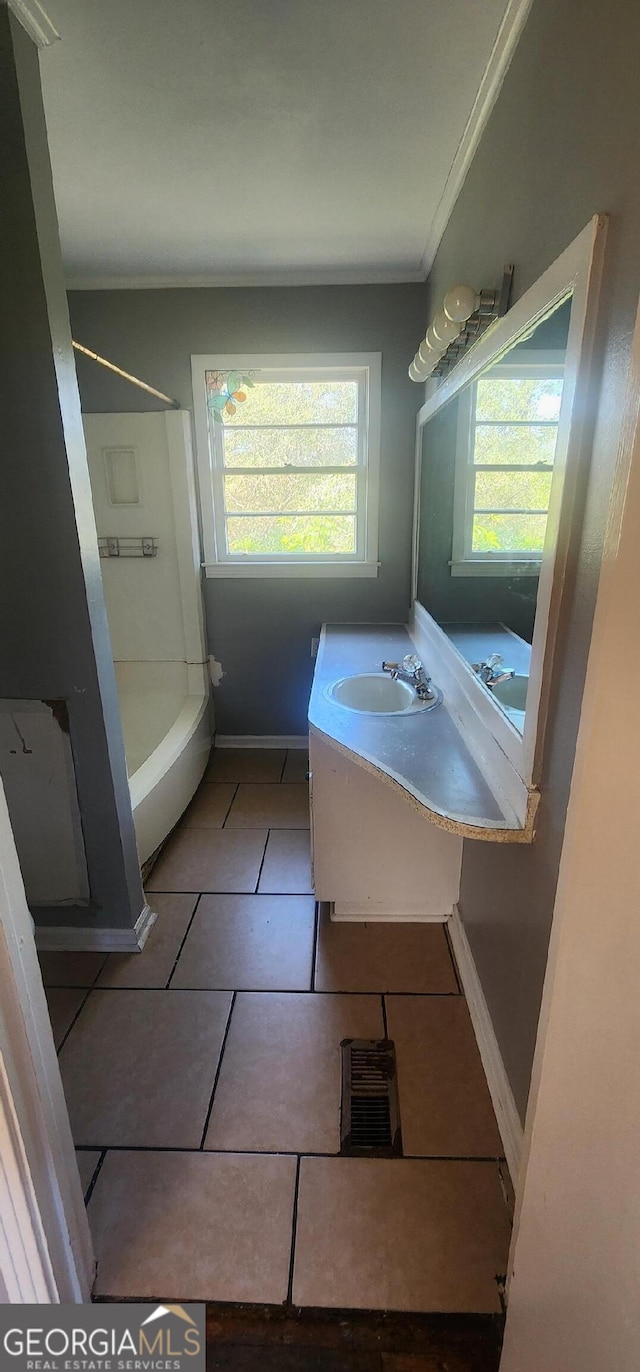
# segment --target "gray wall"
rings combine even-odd
[[[3,204],[0,220],[0,386],[2,485],[0,508],[0,697],[65,701],[87,861],[91,899],[89,905],[39,910],[39,923],[132,926],[144,907],[93,519],[89,481],[69,329],[40,88],[37,50],[5,5],[0,2],[0,162]],[[25,788],[31,783],[25,754]]]
[[[596,211],[611,213],[598,344],[604,354],[601,395],[592,397],[597,410],[592,461],[582,532],[572,558],[554,675],[538,834],[531,849],[465,842],[462,875],[461,910],[516,1100],[524,1113],[528,1089],[597,584],[631,335],[640,285],[640,179],[636,172],[640,147],[640,108],[637,67],[640,44],[640,7],[618,0],[604,6],[595,0],[535,0],[531,15],[441,244],[430,280],[430,313],[434,312],[451,282],[465,279],[484,287],[499,281],[503,262],[515,262],[514,299],[521,295],[578,233]]]
[[[221,734],[305,734],[307,707],[312,671],[310,643],[324,621],[405,621],[410,604],[410,545],[416,412],[422,399],[421,388],[408,381],[407,368],[421,334],[425,311],[425,287],[420,284],[354,287],[181,289],[71,293],[70,306],[74,338],[192,408],[190,354],[210,352],[382,351],[382,428],[379,575],[374,579],[215,579],[205,582],[209,650],[223,666],[225,677],[216,693],[216,725]],[[78,371],[83,411],[147,410],[154,405],[143,393],[80,357]]]

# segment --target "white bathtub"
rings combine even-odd
[[[204,667],[178,662],[150,662],[131,661],[115,663],[132,804],[140,862],[144,863],[175,825],[197,789],[207,764],[211,743],[208,685]]]

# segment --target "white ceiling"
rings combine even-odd
[[[444,189],[504,16],[508,0],[233,0],[45,0],[47,11],[62,39],[41,52],[41,69],[64,257],[70,284],[113,285],[423,279],[452,187]]]

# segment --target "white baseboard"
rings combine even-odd
[[[309,742],[308,735],[293,736],[239,735],[226,735],[216,734],[213,745],[217,748],[256,748],[273,749],[277,748],[296,749],[308,749]]]
[[[512,1181],[517,1186],[523,1147],[523,1128],[515,1103],[481,983],[459,910],[455,906],[448,928],[483,1065]]]
[[[337,906],[334,902],[330,904],[330,918],[333,922],[382,923],[446,923],[450,917],[449,913],[435,914],[426,914],[420,911],[403,910],[397,911],[389,910],[388,905],[368,906],[364,911],[361,905],[340,902]]]
[[[35,940],[38,951],[127,952],[136,953],[142,950],[158,916],[146,904],[133,928],[41,926],[35,929]]]

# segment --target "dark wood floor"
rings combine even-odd
[[[281,1309],[207,1305],[207,1372],[497,1372],[500,1358],[503,1322],[501,1317],[465,1315],[411,1315],[375,1312]]]

